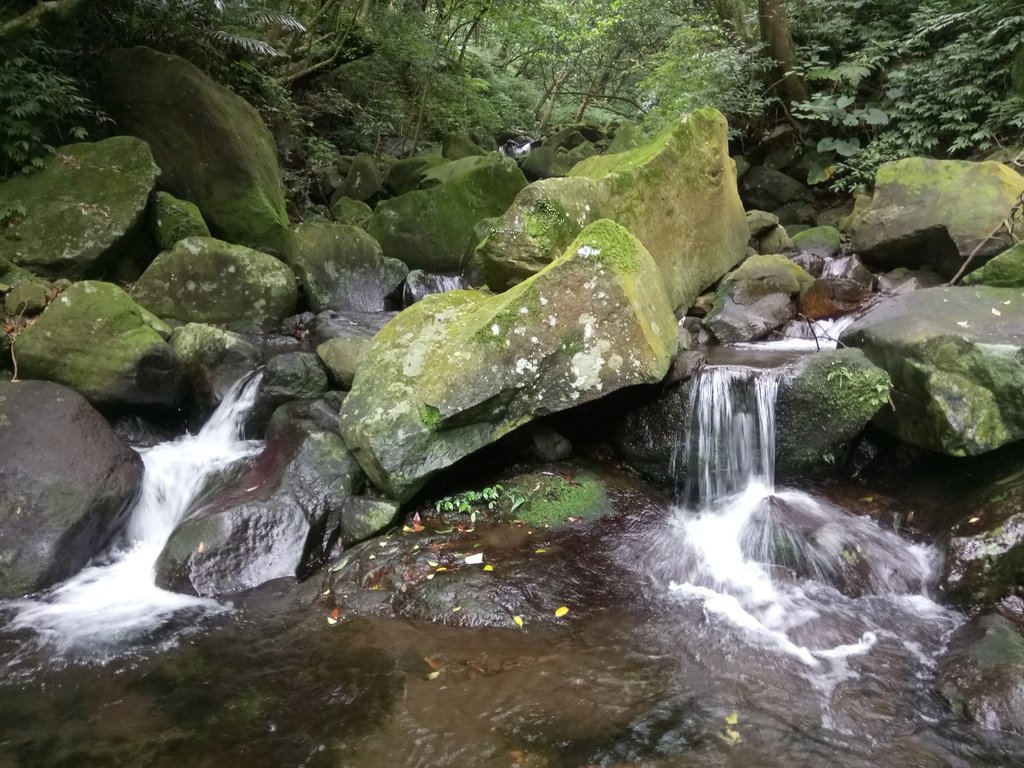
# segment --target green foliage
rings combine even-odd
[[[500,506],[507,507],[508,513],[513,513],[528,500],[522,491],[517,488],[506,489],[501,483],[478,490],[466,491],[440,499],[435,502],[435,511],[440,512],[456,512],[464,514],[474,514],[477,509],[483,508],[492,511]]]
[[[17,54],[0,62],[0,179],[17,172],[41,168],[53,144],[84,139],[87,135],[86,125],[102,120],[103,116],[92,102],[83,95],[76,80],[61,71],[55,64],[65,54],[37,39],[30,42]]]

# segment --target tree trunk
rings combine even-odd
[[[793,71],[798,63],[783,0],[758,0],[758,12],[761,38],[769,57],[776,63],[770,70],[770,87],[786,104],[806,100],[808,94],[804,82]]]
[[[35,32],[40,29],[53,24],[70,21],[92,3],[92,0],[49,0],[44,2],[37,2],[34,7],[7,21],[0,23],[0,42],[13,40]]]
[[[747,11],[744,0],[713,0],[714,8],[722,22],[742,40],[747,43],[751,43],[751,32],[747,23]]]

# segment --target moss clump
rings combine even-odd
[[[440,411],[437,407],[424,403],[418,406],[418,413],[421,423],[431,431],[436,431],[442,422],[442,415]]]
[[[548,473],[532,473],[514,479],[508,486],[522,494],[526,499],[511,516],[536,527],[555,526],[564,524],[570,520],[590,520],[601,516],[609,510],[610,504],[604,488],[597,478],[588,474],[580,474],[570,477]]]
[[[979,269],[965,276],[962,281],[963,286],[982,285],[1010,288],[1024,288],[1024,243],[1021,243],[996,256]]]
[[[603,219],[592,224],[570,245],[570,251],[574,252],[576,257],[596,259],[603,265],[621,274],[633,274],[639,269],[638,253],[643,250],[643,245],[628,231],[611,220]]]
[[[151,206],[151,224],[158,245],[161,250],[167,250],[180,240],[190,236],[209,237],[210,233],[199,209],[194,203],[176,198],[165,192],[155,192]]]

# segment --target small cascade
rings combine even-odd
[[[36,597],[9,603],[12,615],[8,625],[13,630],[26,630],[42,644],[63,652],[101,658],[142,640],[184,615],[195,616],[224,610],[217,602],[161,590],[155,584],[155,563],[177,524],[200,503],[220,475],[258,451],[262,443],[243,439],[244,417],[254,403],[261,378],[257,373],[236,383],[197,435],[189,435],[139,451],[145,468],[141,492],[122,533],[110,551],[101,556],[75,576]]]
[[[896,534],[802,491],[774,488],[775,400],[779,382],[778,370],[709,365],[695,381],[687,446],[687,480],[682,501],[666,528],[642,541],[644,568],[653,581],[683,599],[699,599],[706,615],[720,617],[750,642],[770,645],[798,659],[804,669],[816,671],[816,684],[839,679],[836,672],[850,656],[868,653],[880,636],[899,637],[902,627],[914,622],[935,640],[956,626],[956,618],[927,598],[936,577],[937,551],[905,541]]]

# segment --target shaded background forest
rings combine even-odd
[[[729,118],[736,152],[745,151],[782,125],[798,142],[810,183],[846,192],[869,183],[880,162],[913,155],[944,157],[1016,156],[1024,123],[1024,4],[1016,0],[513,0],[269,0],[262,4],[237,0],[27,0],[0,3],[0,178],[33,168],[53,146],[110,132],[96,78],[98,56],[111,48],[142,44],[186,57],[255,104],[273,129],[293,204],[302,197],[312,169],[333,163],[339,154],[404,155],[456,131],[486,143],[517,137],[538,137],[567,122],[634,121],[653,132],[679,114],[701,106],[715,106]]]

